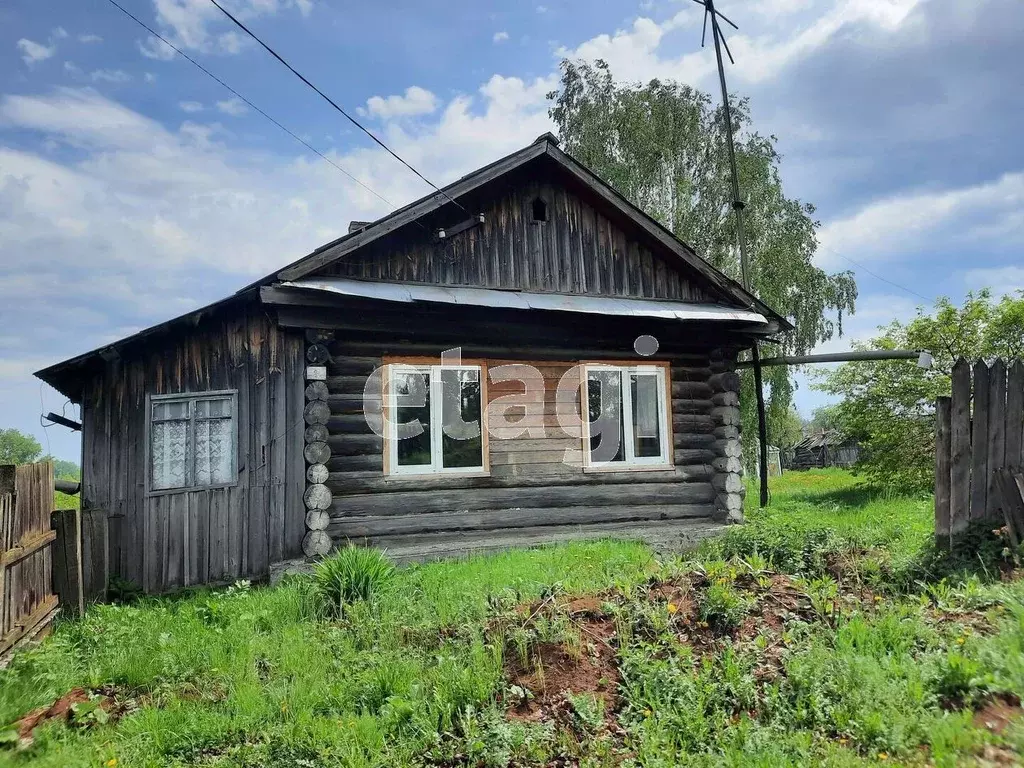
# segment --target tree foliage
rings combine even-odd
[[[815,409],[805,426],[812,432],[821,432],[841,429],[837,405],[826,405]]]
[[[25,434],[14,428],[0,429],[0,464],[22,464],[34,462],[42,456],[42,448],[39,442],[33,437]]]
[[[562,61],[560,89],[548,95],[555,102],[550,111],[564,149],[593,170],[628,199],[670,229],[718,269],[739,280],[740,269],[731,204],[731,187],[722,108],[714,108],[709,94],[680,83],[654,80],[645,85],[616,82],[607,64]],[[740,99],[731,104],[740,184],[746,202],[745,217],[749,247],[751,291],[794,323],[796,330],[783,336],[779,348],[767,347],[764,354],[786,353],[803,354],[841,330],[843,314],[853,311],[857,288],[851,272],[827,274],[811,261],[817,246],[814,206],[784,195],[779,170],[780,158],[774,136],[763,136],[752,129],[748,100]],[[789,369],[783,366],[764,370],[769,393],[767,418],[772,442],[790,414],[792,387]],[[744,384],[744,430],[756,425],[749,374]]]
[[[832,408],[841,431],[860,441],[861,450],[857,469],[876,482],[903,489],[926,490],[933,487],[935,426],[934,405],[937,396],[950,394],[952,369],[957,359],[1021,358],[1024,348],[1024,293],[994,302],[989,291],[968,294],[962,306],[955,306],[948,298],[939,298],[930,314],[920,309],[916,318],[905,325],[896,321],[880,329],[880,335],[867,342],[853,344],[856,349],[927,349],[934,355],[934,366],[926,371],[905,360],[846,363],[831,371],[819,373],[816,388],[844,399]]]
[[[803,437],[803,421],[798,413],[794,408],[790,408],[779,421],[771,435],[773,444],[781,448],[790,448],[800,441]]]

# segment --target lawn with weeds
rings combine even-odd
[[[965,765],[1018,764],[1024,751],[1024,588],[1015,554],[994,531],[977,528],[965,552],[937,553],[932,545],[931,500],[882,494],[841,471],[810,471],[776,479],[769,510],[748,509],[748,522],[691,553],[657,556],[639,543],[582,543],[395,569],[376,552],[342,550],[308,577],[295,576],[273,588],[248,585],[93,607],[82,620],[62,622],[40,647],[19,653],[0,677],[0,764],[50,766],[382,766]]]

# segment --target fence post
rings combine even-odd
[[[961,359],[955,364],[952,374],[951,418],[951,448],[950,533],[953,537],[967,527],[969,518],[971,491],[970,480],[971,458],[971,432],[970,413],[971,369],[966,360]]]
[[[973,368],[973,416],[971,420],[971,487],[970,520],[983,519],[987,514],[988,464],[988,417],[990,392],[989,383],[989,368],[983,360],[977,360]]]
[[[987,473],[985,479],[987,486],[986,518],[993,520],[1000,519],[1001,504],[995,473],[1005,465],[1005,423],[1007,382],[1005,361],[996,358],[989,371],[989,382],[987,464]],[[987,414],[981,414],[982,418]]]
[[[1007,386],[1006,426],[1005,443],[1005,467],[1019,469],[1024,468],[1024,361],[1018,360],[1009,367]]]
[[[951,397],[938,397],[936,405],[936,432],[935,516],[935,530],[936,546],[943,548],[950,547],[951,439]]]

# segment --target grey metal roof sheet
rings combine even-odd
[[[467,287],[440,286],[409,283],[388,283],[338,278],[316,277],[280,283],[279,287],[330,292],[344,295],[398,302],[425,302],[513,309],[528,309],[683,320],[736,321],[766,325],[770,322],[763,314],[754,311],[711,304],[703,304],[669,301],[527,292]]]

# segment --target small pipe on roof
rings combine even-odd
[[[917,366],[925,369],[932,368],[933,358],[930,352],[926,350],[862,350],[848,352],[774,357],[761,360],[761,366],[794,365],[821,363],[875,361],[886,360],[917,359]],[[738,368],[747,368],[753,366],[753,361],[742,361],[736,364]]]

